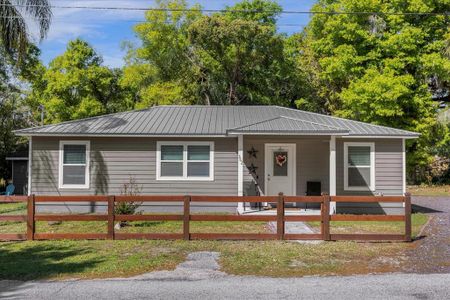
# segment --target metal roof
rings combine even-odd
[[[230,134],[236,133],[271,134],[320,134],[320,135],[324,134],[328,135],[333,134],[347,135],[349,131],[344,129],[312,122],[280,116],[272,119],[266,120],[249,125],[239,127],[226,131]]]
[[[240,131],[250,134],[261,130],[272,133],[290,132],[290,134],[307,132],[311,133],[329,131],[330,133],[337,132],[353,136],[390,136],[417,137],[419,134],[413,132],[355,121],[293,109],[275,106],[195,106],[158,106],[147,109],[119,113],[25,129],[15,131],[16,135],[30,136],[34,135],[49,136],[67,135],[76,136],[187,136],[225,136],[229,133]]]

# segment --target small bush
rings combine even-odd
[[[115,208],[115,214],[133,215],[134,214],[138,213],[137,210],[142,204],[142,202],[137,202],[132,201],[128,202],[120,202],[116,203]],[[128,181],[129,182],[124,183],[121,189],[121,195],[131,196],[135,196],[140,194],[142,191],[142,186],[138,185],[136,180],[134,177],[130,177]]]

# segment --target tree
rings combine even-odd
[[[111,69],[102,65],[102,59],[89,44],[80,39],[69,42],[65,53],[50,62],[49,67],[45,67],[41,63],[37,63],[34,67],[31,80],[32,88],[27,101],[35,111],[40,105],[44,105],[46,112],[46,123],[52,123],[88,117],[130,109],[135,105],[128,91],[120,85],[120,79],[122,75],[122,71],[118,69]]]
[[[445,130],[437,124],[434,105],[432,101],[433,89],[430,83],[434,80],[447,82],[450,71],[450,63],[445,54],[445,37],[448,32],[449,21],[445,16],[432,14],[449,11],[450,2],[446,1],[405,0],[387,1],[321,0],[311,9],[315,11],[334,12],[377,12],[377,14],[317,14],[313,16],[303,35],[296,37],[303,54],[298,58],[298,68],[308,74],[308,83],[314,93],[299,103],[300,108],[304,105],[317,108],[332,114],[366,122],[412,130],[422,134],[419,140],[408,142],[408,149],[413,152],[408,158],[410,166],[426,165],[430,161],[432,149],[446,135]],[[432,13],[422,15],[394,14],[393,13],[415,12]]]
[[[22,128],[29,125],[29,114],[23,104],[22,96],[22,92],[19,88],[17,83],[18,73],[17,75],[18,69],[14,67],[11,62],[11,58],[0,47],[0,179],[8,179],[11,175],[5,158],[16,150],[23,148],[25,142],[23,138],[18,138],[13,132],[13,130]]]
[[[284,47],[286,37],[276,32],[276,19],[282,8],[273,1],[263,0],[244,1],[232,7],[227,7],[227,11],[209,16],[201,14],[199,5],[194,6],[190,10],[185,0],[174,0],[170,1],[158,1],[158,6],[161,10],[147,12],[147,22],[137,25],[135,30],[142,43],[142,47],[130,49],[125,75],[126,81],[132,83],[140,98],[139,107],[163,103],[192,104],[268,104],[292,105],[297,98],[301,86],[298,80],[299,76],[295,73],[294,62],[290,60]],[[145,75],[135,70],[145,70]],[[171,12],[165,9],[176,9]]]
[[[52,15],[49,0],[18,0],[14,1],[8,0],[2,0],[0,3],[0,45],[8,54],[19,53],[21,57],[26,51],[30,43],[29,38],[29,34],[26,23],[25,18],[30,17],[36,21],[41,39],[45,37],[49,29]]]
[[[289,75],[289,67],[284,55],[284,38],[277,34],[274,25],[262,25],[256,21],[219,15],[203,17],[189,27],[189,38],[194,49],[197,63],[197,67],[201,93],[207,104],[270,104],[289,105],[289,100],[285,92],[286,83]]]

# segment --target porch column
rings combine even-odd
[[[406,192],[406,151],[405,144],[405,140],[403,137],[402,142],[402,195],[405,196]],[[402,204],[404,208],[405,206],[405,202],[403,202]]]
[[[32,145],[32,136],[30,136],[29,139],[29,145],[28,160],[28,164],[27,169],[28,167],[28,172],[27,195],[30,196],[32,191]]]
[[[336,136],[331,136],[331,138],[329,144],[330,153],[329,162],[329,195],[332,196],[336,196]],[[330,214],[334,214],[336,211],[336,202],[330,202]]]
[[[237,155],[238,175],[238,196],[243,196],[243,145],[243,135],[238,135],[238,151]],[[244,202],[238,202],[238,206],[237,209],[238,213],[243,213],[244,211]]]

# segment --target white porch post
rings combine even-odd
[[[238,196],[243,196],[243,135],[238,135],[238,151],[237,155],[238,173]],[[238,206],[237,209],[238,213],[243,213],[244,211],[244,202],[238,202]]]
[[[405,139],[402,139],[402,195],[404,196],[406,192],[406,152],[405,143]],[[405,202],[403,202],[403,207],[405,207]]]
[[[29,139],[29,143],[28,162],[28,180],[27,195],[31,195],[32,189],[32,136],[30,136]]]
[[[329,162],[329,195],[332,196],[336,196],[336,136],[331,136],[331,138],[329,144],[330,153]],[[334,214],[336,211],[336,202],[330,202],[330,214]]]
[[[406,156],[405,143],[405,139],[402,139],[402,175],[402,182],[403,184],[402,186],[403,196],[406,192]]]

